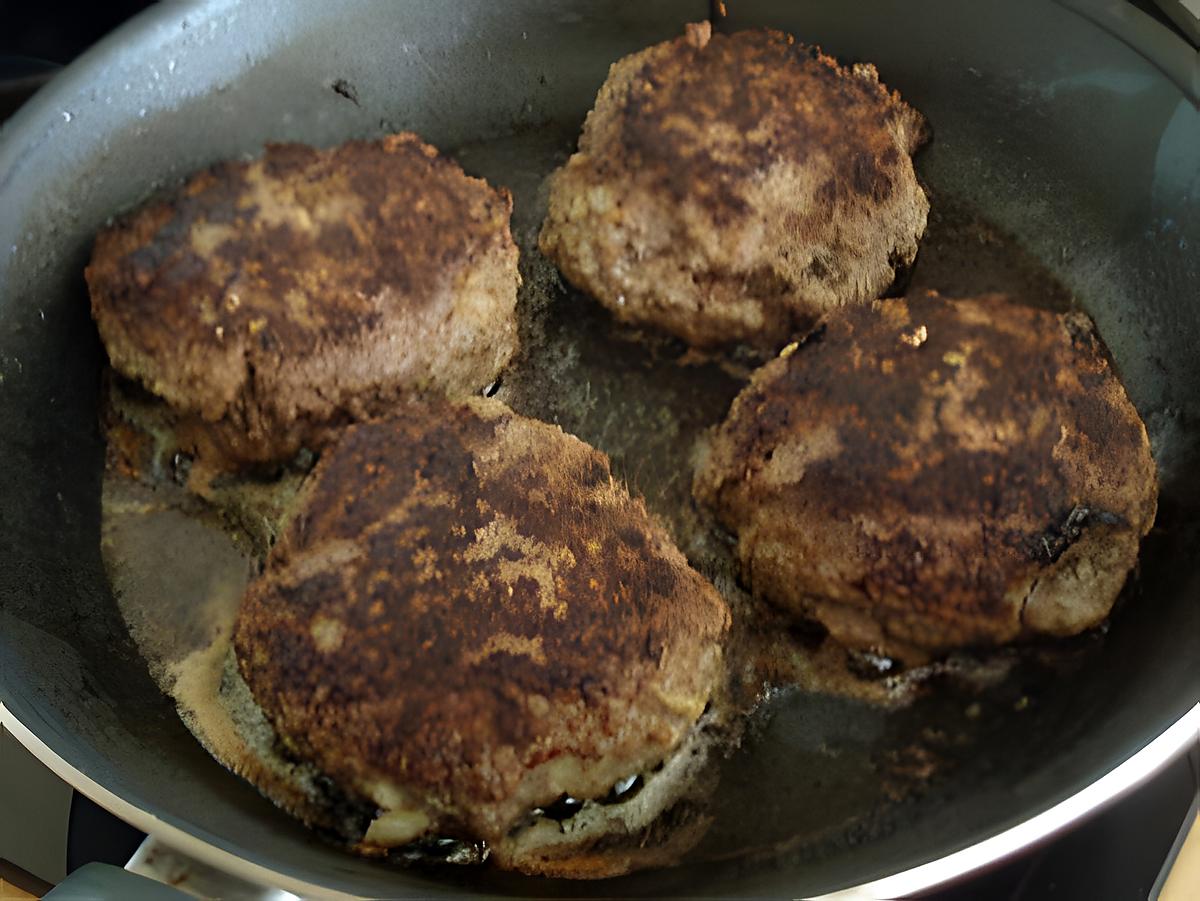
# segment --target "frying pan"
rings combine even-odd
[[[933,123],[936,137],[917,165],[935,200],[952,197],[978,211],[1054,274],[1096,321],[1151,435],[1161,479],[1160,514],[1135,577],[1097,652],[1067,676],[1016,689],[1020,703],[998,704],[987,732],[954,767],[930,777],[915,796],[868,818],[853,807],[872,770],[843,763],[878,760],[895,738],[886,717],[862,729],[840,701],[800,696],[785,701],[730,763],[731,819],[745,832],[793,819],[808,823],[807,839],[766,857],[705,860],[597,884],[529,880],[486,870],[411,871],[353,858],[315,838],[206,756],[181,723],[126,633],[102,568],[99,538],[103,444],[96,421],[102,352],[90,321],[81,273],[95,232],[109,216],[206,163],[258,151],[267,139],[322,144],[412,128],[443,149],[523,134],[560,135],[565,154],[611,61],[709,15],[702,2],[535,2],[228,2],[157,5],[121,28],[53,80],[0,131],[0,710],[5,725],[68,781],[138,826],[210,863],[299,893],[410,897],[455,894],[769,896],[819,895],[911,870],[908,882],[876,883],[868,892],[912,891],[1032,838],[1111,794],[1195,738],[1200,692],[1200,160],[1200,69],[1194,51],[1142,13],[1109,0],[988,4],[729,0],[721,29],[774,24],[848,61],[868,60]],[[944,706],[901,713],[937,731]],[[834,829],[815,828],[841,801]]]

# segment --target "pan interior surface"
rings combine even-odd
[[[526,250],[539,221],[540,179],[567,154],[609,62],[707,15],[707,4],[509,3],[502,13],[485,4],[290,3],[286,19],[270,6],[176,5],[154,10],[90,53],[0,131],[0,702],[72,766],[159,819],[293,880],[357,894],[394,897],[472,891],[529,895],[808,895],[867,880],[957,849],[1056,803],[1130,755],[1196,702],[1200,579],[1188,552],[1196,542],[1200,340],[1200,115],[1147,61],[1067,10],[1022,1],[991,12],[939,1],[901,9],[883,2],[786,4],[738,0],[721,28],[774,24],[847,60],[867,60],[933,123],[936,138],[917,163],[941,219],[940,247],[978,242],[985,259],[997,239],[1063,285],[1062,301],[1092,314],[1150,431],[1162,483],[1159,524],[1146,542],[1139,572],[1095,654],[1084,651],[1069,678],[1009,685],[972,717],[979,737],[938,779],[925,779],[923,753],[946,737],[948,755],[967,705],[951,693],[888,718],[857,710],[855,701],[784,692],[775,697],[724,774],[719,821],[696,864],[593,885],[529,880],[488,871],[407,871],[351,857],[317,840],[212,761],[184,728],[126,632],[100,559],[100,491],[103,451],[95,417],[102,357],[88,314],[81,272],[94,234],[107,217],[206,162],[258,151],[265,139],[323,143],[411,128],[518,196],[514,232]],[[618,474],[649,495],[670,480],[622,449],[618,421],[638,397],[616,378],[595,388],[594,404],[554,397],[564,426],[612,453]],[[540,321],[548,329],[572,329],[566,368],[612,352],[641,360],[638,345],[599,335],[610,328],[593,303],[543,284],[553,301]],[[883,819],[859,816],[857,786],[883,765],[907,767],[916,788]],[[682,370],[667,361],[676,378],[657,396],[702,410],[718,409],[734,386],[711,371]],[[807,841],[766,857],[722,860],[722,847],[759,823],[781,840],[801,829]],[[999,263],[977,279],[1020,277]],[[974,212],[996,228],[972,230]]]

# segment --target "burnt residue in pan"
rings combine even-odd
[[[1038,713],[1040,688],[1071,673],[1103,645],[1103,630],[1058,643],[959,656],[907,673],[892,660],[850,654],[827,639],[820,625],[793,622],[749,597],[739,588],[730,542],[696,508],[690,493],[693,454],[705,431],[721,420],[758,360],[746,353],[699,356],[673,340],[619,325],[597,304],[566,286],[535,246],[545,204],[545,177],[569,155],[576,129],[546,127],[459,148],[455,155],[467,171],[509,188],[516,199],[512,228],[522,252],[521,353],[491,393],[526,415],[553,422],[609,454],[613,469],[665,524],[695,567],[714,581],[733,609],[729,704],[751,713],[737,747],[728,747],[712,809],[716,820],[693,859],[782,853],[814,858],[888,828],[890,811],[934,795],[956,769],[1015,733],[1014,722]],[[273,748],[264,724],[229,669],[229,636],[240,593],[297,481],[290,476],[275,490],[261,482],[224,488],[225,513],[187,497],[163,470],[163,485],[151,491],[110,466],[105,495],[105,557],[124,617],[158,681],[180,707],[185,720],[214,756],[301,814],[320,803],[318,788],[297,790],[294,765]],[[931,221],[908,284],[950,294],[1007,291],[1057,310],[1078,306],[1072,294],[1018,244],[933,185]]]

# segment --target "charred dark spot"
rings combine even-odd
[[[1032,536],[1025,536],[1022,543],[1030,559],[1046,564],[1056,562],[1068,548],[1081,537],[1085,528],[1092,523],[1107,525],[1124,525],[1124,519],[1108,511],[1093,509],[1083,505],[1076,505],[1066,515],[1042,532]]]
[[[622,543],[636,552],[640,553],[645,552],[648,548],[648,542],[646,534],[644,530],[635,526],[622,523],[616,527],[617,534]]]
[[[269,144],[262,158],[263,172],[271,178],[284,178],[293,173],[301,171],[312,165],[319,158],[320,152],[307,144]],[[248,165],[234,162],[224,164],[228,167],[228,173],[222,173],[230,182],[235,184]]]
[[[816,198],[820,205],[827,208],[832,207],[839,199],[839,192],[837,180],[831,177],[825,180],[816,192]]]
[[[596,702],[601,700],[608,694],[608,690],[604,683],[597,679],[586,676],[583,679],[579,680],[578,689],[581,696],[586,700],[590,702]]]
[[[299,585],[281,584],[276,589],[279,601],[296,610],[313,610],[320,606],[324,596],[331,592],[340,592],[342,588],[340,576],[336,573],[324,572],[314,575]],[[281,647],[286,637],[276,633],[271,642]]]
[[[851,186],[857,193],[871,197],[875,193],[876,170],[874,159],[869,153],[859,151],[852,156],[849,171],[851,178]]]
[[[891,195],[894,185],[892,176],[878,166],[874,157],[870,152],[862,151],[852,155],[849,172],[851,180],[851,185],[854,191],[877,202],[883,202]]]
[[[762,298],[771,298],[789,293],[792,289],[792,285],[782,276],[768,266],[763,266],[756,269],[747,276],[745,283],[745,291],[749,296]]]
[[[204,263],[186,251],[182,254],[186,259],[182,260],[176,257],[177,250],[166,243],[152,243],[143,246],[132,252],[126,258],[127,264],[131,270],[131,277],[134,283],[144,288],[155,278],[159,269],[172,262],[177,269],[182,266],[189,266],[193,272],[198,272]]]
[[[798,349],[811,347],[821,342],[825,337],[827,333],[827,324],[822,322],[810,331],[803,335],[798,341]]]
[[[349,794],[325,774],[316,772],[312,779],[312,785],[320,799],[317,806],[327,815],[332,830],[341,837],[362,835],[379,812],[377,806],[362,798]],[[285,742],[275,741],[276,752],[286,760],[297,762],[303,760]]]

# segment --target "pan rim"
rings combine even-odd
[[[1200,701],[1133,754],[1077,792],[1009,828],[950,853],[898,872],[816,897],[839,901],[903,897],[932,889],[981,870],[1055,835],[1112,803],[1155,775],[1200,739]],[[165,821],[116,794],[62,758],[0,701],[0,722],[31,754],[68,785],[136,828],[181,853],[247,881],[274,887],[305,897],[352,899],[357,896],[291,876],[246,858]]]
[[[166,821],[120,796],[68,762],[20,720],[0,700],[0,727],[4,728],[34,757],[72,788],[135,828],[161,841],[173,849],[249,882],[279,888],[301,896],[335,899],[354,899],[358,896],[296,878],[264,865],[259,864]]]
[[[894,896],[924,890],[963,876],[1029,846],[1082,819],[1150,777],[1200,734],[1200,704],[1195,704],[1174,721],[1158,726],[1158,731],[1145,737],[1146,743],[1084,787],[1039,812],[1027,812],[1021,822],[931,861],[823,896],[841,898]],[[17,718],[0,699],[0,721],[27,749],[72,787],[139,828],[201,860],[252,881],[274,885],[304,895],[343,898],[357,897],[312,883],[251,860],[196,834],[193,826],[179,827],[119,796],[59,756],[57,752]],[[61,96],[73,95],[82,73],[90,68],[91,59],[107,53],[115,38],[111,36],[89,52],[84,66],[72,64],[64,79],[61,75],[20,110],[31,119],[46,110],[53,119]],[[182,6],[153,8],[113,34],[123,37],[199,5],[195,2]],[[1054,827],[1041,819],[1087,795],[1096,799]],[[25,124],[19,120],[19,126],[0,133],[0,154],[25,149],[14,140]],[[970,853],[986,846],[997,848],[995,855],[968,866]],[[1025,837],[1007,847],[989,844],[1014,833]],[[1149,753],[1152,747],[1167,749],[1165,758]],[[1101,783],[1106,786],[1097,796],[1091,794]],[[1126,774],[1123,779],[1111,778],[1119,772]],[[0,264],[0,281],[5,267]],[[1164,743],[1170,733],[1172,741]]]
[[[1017,824],[963,848],[917,866],[866,883],[817,897],[836,901],[905,897],[941,886],[1000,862],[1061,832],[1115,802],[1161,771],[1200,739],[1200,703],[1196,703],[1173,723],[1131,756],[1075,793]]]

